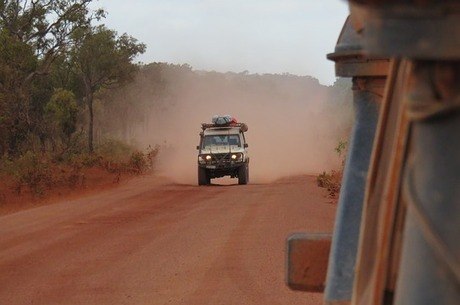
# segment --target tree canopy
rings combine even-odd
[[[93,120],[92,109],[93,94],[101,89],[125,83],[131,79],[137,68],[133,62],[136,55],[144,52],[145,46],[132,37],[126,34],[118,36],[116,32],[102,26],[94,26],[92,22],[105,17],[105,12],[101,9],[94,10],[90,9],[91,0],[0,0],[0,155],[6,154],[13,156],[35,147],[38,143],[45,149],[48,142],[65,133],[67,140],[76,129],[75,123],[68,124],[86,113],[85,101],[88,106],[91,120]],[[48,120],[57,119],[50,114],[50,108],[56,108],[58,104],[73,113],[66,123],[61,122],[55,126],[61,129],[49,128]],[[79,115],[75,115],[75,103],[78,107]],[[92,149],[92,137],[88,146]]]
[[[90,28],[75,35],[76,37],[74,48],[71,54],[71,61],[75,68],[75,72],[83,84],[85,95],[85,99],[89,109],[90,116],[89,120],[88,139],[89,150],[93,152],[93,123],[94,119],[93,102],[94,93],[103,88],[108,88],[120,85],[132,79],[138,67],[132,63],[133,59],[139,54],[144,52],[146,48],[144,44],[138,42],[135,38],[131,37],[126,34],[118,37],[116,32],[103,26],[99,26],[94,28]]]

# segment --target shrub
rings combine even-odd
[[[125,161],[129,159],[129,156],[135,152],[135,148],[121,141],[113,139],[107,139],[102,143],[97,146],[95,152],[106,160],[115,161]]]
[[[135,174],[141,174],[153,169],[157,157],[159,152],[159,145],[152,148],[150,145],[145,152],[141,151],[136,151],[130,146],[117,141],[108,141],[101,145],[96,153],[91,154],[70,149],[62,153],[53,155],[44,153],[40,154],[29,151],[14,160],[3,156],[0,160],[0,174],[4,175],[8,180],[13,182],[11,187],[19,196],[24,188],[28,188],[33,195],[43,196],[46,190],[54,187],[63,186],[73,188],[85,185],[85,168],[99,167],[111,173],[117,174],[114,182],[118,182],[122,173]],[[0,193],[0,202],[2,198]]]
[[[147,149],[146,158],[148,162],[148,165],[150,170],[154,169],[155,163],[158,156],[160,150],[160,146],[158,145],[157,145],[154,147],[153,148],[149,145]]]
[[[75,154],[71,156],[69,161],[67,162],[71,167],[75,169],[78,168],[80,169],[85,167],[89,168],[97,166],[102,166],[103,162],[103,160],[102,156],[95,154],[85,153],[81,153],[83,154]]]
[[[133,172],[138,174],[142,173],[146,171],[148,167],[148,162],[144,153],[140,151],[135,151],[137,152],[132,153],[129,163],[130,168],[132,168]]]
[[[340,140],[338,144],[334,149],[338,155],[341,160],[341,167],[337,170],[333,170],[329,173],[323,172],[317,176],[317,184],[319,187],[326,188],[328,192],[328,196],[331,198],[336,198],[340,192],[342,179],[343,175],[344,168],[348,142]]]
[[[129,161],[127,165],[126,165],[129,171],[136,174],[140,174],[154,169],[155,162],[159,152],[159,147],[158,145],[153,148],[150,145],[147,149],[145,153],[141,151],[136,151],[132,153]]]
[[[54,154],[53,160],[57,162],[73,163],[74,159],[86,154],[87,150],[87,145],[85,137],[87,135],[82,132],[74,134],[70,137],[67,143],[63,146],[62,150]]]
[[[43,195],[46,187],[50,187],[52,183],[51,165],[48,159],[29,151],[17,159],[8,163],[7,168],[7,172],[14,177],[15,183],[13,187],[20,194],[23,185],[28,186],[31,191],[34,195]]]
[[[341,160],[342,170],[345,165],[345,160],[348,150],[348,142],[346,141],[340,140],[338,144],[335,148],[334,150],[335,150]]]
[[[317,176],[317,184],[319,187],[326,188],[328,192],[328,196],[331,198],[336,198],[337,196],[340,192],[342,176],[342,171],[335,171],[333,170],[329,173],[323,172],[323,173]]]

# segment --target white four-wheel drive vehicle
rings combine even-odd
[[[230,116],[214,116],[211,124],[203,123],[200,135],[200,144],[197,148],[199,152],[198,155],[198,185],[209,185],[211,179],[227,176],[238,179],[238,184],[247,184],[249,180],[249,164],[248,145],[245,138],[245,133],[248,129],[247,125],[243,123],[238,123],[235,119]]]

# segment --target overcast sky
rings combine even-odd
[[[104,22],[108,27],[135,37],[147,45],[147,52],[138,59],[145,63],[157,61],[181,64],[188,63],[195,69],[202,70],[228,71],[241,72],[247,70],[251,73],[282,73],[287,72],[299,75],[310,75],[317,78],[324,84],[331,84],[335,81],[333,63],[327,61],[325,56],[334,50],[335,43],[348,12],[347,3],[340,0],[130,0],[99,0],[94,5],[103,8],[109,13]]]

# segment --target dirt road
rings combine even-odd
[[[279,304],[321,304],[321,295],[291,292],[284,284],[284,240],[291,231],[316,232],[332,230],[335,205],[329,204],[322,191],[316,187],[313,177],[304,176],[285,179],[272,184],[239,186],[235,185],[200,187],[165,183],[154,177],[145,177],[133,180],[116,189],[85,198],[37,208],[6,216],[0,217],[0,305],[29,304]]]

